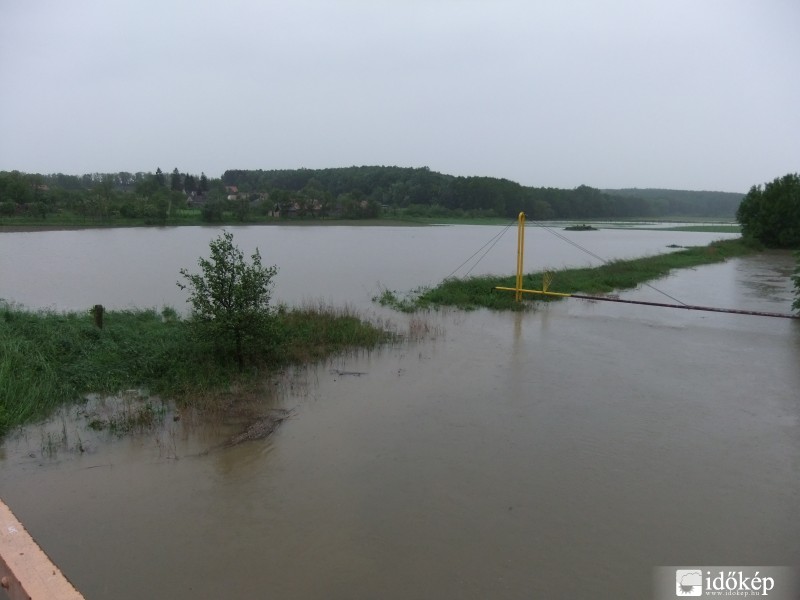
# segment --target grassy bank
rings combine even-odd
[[[107,220],[100,220],[76,218],[49,218],[45,220],[29,218],[0,218],[0,233],[96,229],[151,227],[173,227],[192,226],[215,227],[238,226],[357,226],[361,227],[372,226],[421,226],[427,224],[413,220],[390,218],[366,219],[310,218],[295,218],[279,219],[268,217],[259,217],[242,221],[235,218],[228,218],[221,221],[207,222],[197,217],[174,217],[162,222],[155,222],[139,219],[116,218]]]
[[[46,219],[25,215],[0,217],[0,233],[7,232],[130,227],[227,226],[258,225],[338,226],[413,226],[436,225],[483,225],[504,226],[517,220],[508,217],[444,216],[432,217],[426,216],[406,215],[398,211],[388,211],[378,218],[366,219],[346,219],[331,217],[320,218],[310,217],[277,218],[264,215],[250,214],[243,221],[231,212],[224,213],[221,221],[209,222],[203,220],[200,211],[196,209],[180,209],[163,221],[143,218],[128,218],[117,215],[103,219],[82,216],[64,212],[50,215]],[[661,231],[689,231],[739,233],[741,229],[739,225],[690,219],[666,218],[656,220],[650,218],[619,220],[588,219],[581,221],[599,228],[625,228],[636,229],[638,223],[683,223],[678,225],[659,227]],[[546,226],[559,228],[578,221],[555,220],[535,222]],[[684,223],[696,223],[690,226]]]
[[[635,288],[642,283],[668,275],[672,270],[720,262],[730,258],[752,254],[758,250],[740,238],[714,242],[707,246],[686,248],[676,252],[630,260],[613,261],[598,267],[566,269],[553,272],[548,291],[564,293],[604,294],[619,290]],[[517,310],[532,302],[553,301],[552,297],[526,297],[526,303],[514,303],[514,293],[493,290],[497,287],[515,287],[515,275],[501,277],[497,276],[483,276],[464,279],[449,279],[435,287],[419,290],[405,298],[388,290],[375,300],[382,304],[407,312],[423,308],[442,306],[453,306],[467,310],[484,307],[499,310]],[[525,275],[523,288],[541,290],[544,274],[538,272]]]
[[[43,418],[58,405],[79,400],[86,392],[113,393],[130,388],[143,387],[154,393],[173,398],[180,403],[191,403],[195,397],[224,389],[290,363],[313,361],[352,348],[372,347],[387,340],[388,334],[348,313],[323,307],[277,310],[273,337],[264,354],[250,358],[248,371],[241,375],[232,361],[221,361],[213,348],[205,347],[193,338],[191,324],[171,310],[110,311],[105,314],[104,329],[97,329],[89,313],[30,312],[3,305],[0,309],[0,435],[12,427]]]

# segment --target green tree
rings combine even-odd
[[[114,176],[110,175],[100,177],[100,179],[93,189],[93,190],[102,200],[105,205],[110,205],[114,201],[116,194],[114,187]]]
[[[153,176],[149,176],[138,181],[135,186],[135,193],[148,198],[154,195],[162,189],[162,187],[158,182],[157,178]]]
[[[223,221],[225,204],[221,199],[215,198],[211,198],[201,207],[201,220],[205,222],[216,223]]]
[[[281,217],[285,217],[292,202],[291,195],[289,191],[282,189],[276,189],[268,195],[274,211],[276,209]]]
[[[134,184],[134,175],[129,172],[119,172],[117,175],[117,181],[122,188],[126,189]]]
[[[166,187],[166,180],[164,175],[160,167],[158,167],[155,174],[155,180],[157,183],[159,187]]]
[[[188,193],[197,192],[197,181],[195,177],[189,174],[184,174],[184,191]]]
[[[13,216],[16,211],[16,203],[9,201],[4,202],[0,201],[0,215],[7,216]]]
[[[546,220],[554,218],[555,213],[551,205],[546,201],[537,199],[532,202],[530,210],[532,220]]]
[[[192,309],[192,321],[196,331],[202,340],[220,345],[226,354],[232,353],[240,371],[244,369],[245,357],[258,349],[267,347],[273,335],[273,313],[269,305],[273,283],[272,279],[277,273],[277,266],[264,267],[258,250],[246,261],[242,252],[233,244],[233,234],[227,231],[210,242],[211,257],[207,259],[201,257],[198,261],[201,270],[201,274],[193,274],[184,269],[179,270],[187,283],[176,282],[180,289],[189,289]]]
[[[233,202],[235,207],[234,211],[238,220],[241,222],[245,222],[247,220],[250,213],[250,201],[247,195],[241,195],[238,199]]]
[[[30,205],[30,209],[31,213],[44,220],[46,217],[50,209],[47,203],[43,201],[38,201]]]
[[[34,200],[33,188],[26,175],[18,171],[7,172],[0,175],[0,201],[9,202],[13,202],[16,204],[26,204]]]
[[[737,212],[737,220],[741,223],[743,235],[757,240],[769,247],[800,248],[800,177],[797,173],[778,178],[764,186],[753,186],[742,201]]]
[[[797,263],[797,267],[794,274],[793,279],[795,287],[795,299],[792,307],[800,313],[800,252],[796,252]]]
[[[170,204],[170,195],[165,189],[161,188],[155,193],[146,199],[143,209],[143,215],[145,219],[145,223],[149,225],[165,225],[169,216]]]
[[[176,167],[172,173],[170,177],[170,189],[173,191],[177,191],[179,192],[183,190],[183,184],[181,175]]]

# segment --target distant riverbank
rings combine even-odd
[[[409,227],[422,226],[427,224],[411,220],[391,219],[354,219],[350,220],[322,219],[304,219],[290,220],[280,220],[245,222],[231,221],[215,223],[188,221],[178,221],[161,224],[150,224],[132,221],[114,221],[99,223],[88,222],[79,224],[74,222],[62,223],[57,222],[35,223],[0,223],[0,233],[38,232],[51,231],[66,231],[90,229],[134,228],[151,227],[169,228],[184,227],[215,227],[262,226],[355,226],[364,227],[387,226],[405,226]]]
[[[46,221],[37,221],[10,218],[0,221],[0,233],[63,231],[91,229],[156,227],[169,228],[190,226],[199,227],[276,226],[290,226],[311,227],[315,226],[398,227],[412,227],[446,225],[475,225],[498,226],[508,225],[512,220],[495,217],[475,218],[471,217],[417,218],[386,217],[374,219],[275,219],[246,221],[228,220],[212,223],[194,219],[173,219],[161,224],[147,223],[140,220],[118,219],[100,222],[50,219]],[[644,228],[648,229],[657,228],[666,231],[683,231],[721,233],[740,233],[740,226],[735,224],[676,219],[667,220],[617,221],[588,221],[594,229],[613,228],[633,229]],[[530,223],[529,226],[562,227],[578,221],[561,221]]]

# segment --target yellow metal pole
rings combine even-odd
[[[515,300],[518,302],[522,300],[523,279],[524,247],[524,238],[525,216],[524,212],[520,212],[518,218],[518,236],[517,259],[516,287]]]

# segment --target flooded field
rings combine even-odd
[[[207,421],[149,399],[163,413],[164,427],[120,437],[88,427],[89,415],[114,407],[73,408],[5,440],[0,449],[0,494],[86,598],[609,598],[650,598],[653,567],[661,565],[797,565],[800,551],[800,322],[568,300],[520,314],[446,311],[415,315],[413,323],[373,305],[369,299],[382,287],[403,290],[440,280],[496,233],[490,227],[435,228],[234,228],[244,250],[259,245],[266,262],[281,266],[276,296],[294,302],[317,298],[349,303],[370,316],[392,319],[400,331],[413,326],[418,339],[286,373],[249,402],[258,409],[281,408],[293,413],[269,438],[225,447],[244,424],[230,417]],[[117,307],[183,303],[174,282],[178,268],[192,265],[216,230],[198,228],[0,235],[0,296],[34,307],[82,308],[98,302]],[[771,253],[676,273],[655,286],[688,303],[782,312],[791,306],[791,255]],[[608,258],[660,253],[668,245],[701,245],[725,235],[674,232],[602,231],[571,234],[591,251]],[[527,234],[527,267],[592,264],[570,246],[562,247],[537,232]],[[512,231],[473,272],[512,272],[515,247]],[[621,297],[656,300],[659,294],[645,287]]]

